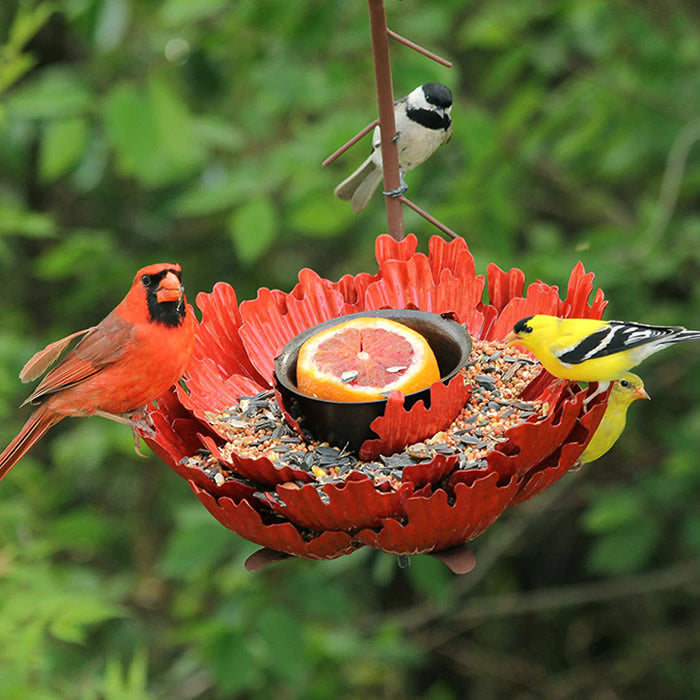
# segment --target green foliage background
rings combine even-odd
[[[0,487],[0,698],[356,698],[697,698],[700,694],[700,468],[699,346],[690,344],[650,358],[641,370],[654,401],[634,406],[625,436],[611,453],[532,501],[511,510],[475,543],[478,570],[460,579],[426,556],[400,571],[392,557],[368,550],[331,562],[290,561],[253,575],[242,569],[254,547],[218,525],[194,499],[185,483],[158,460],[134,457],[129,431],[101,420],[66,421],[35,449]],[[116,304],[139,265],[164,259],[182,262],[190,298],[225,279],[246,299],[262,286],[290,289],[303,265],[331,278],[373,268],[373,240],[385,225],[380,196],[358,217],[331,190],[363,157],[365,142],[325,170],[320,161],[376,115],[365,1],[357,0],[48,0],[8,1],[0,9],[0,443],[8,443],[27,416],[16,409],[25,393],[16,376],[26,358],[50,340],[95,323]],[[455,61],[449,71],[398,45],[392,47],[395,92],[400,96],[425,80],[445,81],[456,94],[454,139],[409,179],[410,196],[467,238],[482,273],[490,261],[563,286],[577,259],[593,270],[611,302],[608,317],[700,328],[700,14],[695,0],[386,0],[390,27]],[[410,211],[405,218],[425,248],[432,229]]]

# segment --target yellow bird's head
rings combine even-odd
[[[520,319],[514,326],[512,331],[505,337],[504,342],[508,345],[520,345],[525,348],[536,353],[540,343],[549,339],[560,323],[562,319],[558,317],[540,314],[527,317]]]
[[[608,403],[620,406],[630,404],[638,399],[650,399],[649,395],[646,391],[642,380],[639,376],[631,372],[625,372],[621,378],[613,383]]]

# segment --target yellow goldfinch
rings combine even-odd
[[[629,406],[636,400],[642,398],[646,399],[650,398],[640,377],[630,372],[626,372],[620,379],[614,382],[608,400],[606,410],[600,423],[591,440],[577,461],[580,464],[591,462],[599,458],[611,449],[622,433],[626,424],[626,417]]]
[[[700,340],[700,331],[689,331],[682,327],[667,327],[625,322],[575,318],[563,318],[547,315],[535,315],[519,320],[504,341],[508,344],[518,344],[531,351],[547,370],[556,377],[567,380],[599,383],[598,389],[587,401],[608,388],[610,382],[620,378],[625,372],[638,364],[650,355],[674,343],[690,340]]]

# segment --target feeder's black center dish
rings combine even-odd
[[[377,438],[369,426],[373,420],[384,413],[387,399],[357,402],[342,402],[319,399],[299,392],[296,383],[297,358],[300,347],[311,337],[335,325],[356,318],[387,318],[405,325],[421,334],[427,341],[436,356],[442,382],[448,382],[467,362],[472,348],[471,339],[464,326],[453,320],[426,311],[384,309],[352,314],[329,320],[305,331],[289,341],[275,361],[275,373],[278,387],[287,408],[292,414],[299,413],[303,418],[303,425],[316,439],[358,450],[365,440]],[[429,388],[406,396],[405,404],[407,408],[422,399],[429,406],[430,397]]]

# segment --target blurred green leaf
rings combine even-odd
[[[71,71],[60,67],[52,68],[42,68],[33,80],[22,85],[13,91],[7,99],[6,104],[9,116],[14,119],[54,119],[85,114],[93,108],[92,95],[80,79]]]
[[[257,197],[249,200],[233,212],[228,221],[228,228],[235,251],[240,260],[245,264],[250,264],[257,261],[269,248],[277,236],[278,225],[276,212],[271,202],[265,197]]]
[[[599,533],[615,530],[632,522],[637,522],[644,519],[644,506],[642,498],[636,490],[632,489],[627,490],[615,489],[616,490],[597,494],[595,499],[585,516],[584,523],[589,532]]]
[[[102,51],[109,51],[115,49],[123,39],[129,24],[131,9],[131,4],[126,0],[104,0],[100,5],[95,28],[95,46]]]
[[[118,609],[85,596],[82,600],[72,600],[70,606],[58,608],[52,611],[49,627],[50,632],[58,639],[65,642],[82,643],[86,640],[88,627],[119,615]]]
[[[0,95],[17,81],[35,65],[36,59],[28,53],[22,53],[30,41],[48,20],[57,8],[57,4],[53,2],[41,2],[35,5],[28,3],[17,5],[15,13],[9,28],[9,33],[5,45],[0,48]],[[0,116],[2,116],[2,109],[0,105]]]
[[[0,236],[13,235],[31,238],[44,238],[56,235],[57,227],[51,216],[22,209],[17,207],[0,204]]]
[[[112,655],[107,658],[102,686],[103,697],[107,700],[149,700],[154,697],[147,689],[147,655],[145,649],[138,649],[134,653],[128,666],[124,668],[120,660]]]
[[[647,564],[655,546],[661,537],[656,523],[650,519],[644,520],[640,519],[625,526],[619,527],[595,541],[587,557],[587,567],[594,573],[605,575],[617,575],[631,572],[641,568]]]
[[[178,515],[182,526],[176,530],[169,539],[160,564],[163,575],[168,577],[187,578],[200,576],[212,567],[231,547],[233,535],[196,504],[181,509]]]
[[[321,196],[309,196],[297,206],[292,211],[290,222],[293,227],[303,231],[308,235],[321,238],[337,236],[344,230],[351,221],[354,215],[347,203],[342,203],[331,198],[326,192]]]
[[[79,116],[58,121],[48,122],[44,128],[40,155],[39,170],[42,179],[50,182],[70,171],[79,161],[82,156],[87,139],[87,121]]]
[[[116,152],[120,169],[124,175],[136,177],[146,187],[159,187],[180,179],[194,168],[204,155],[193,137],[193,124],[187,111],[180,99],[167,82],[160,77],[153,76],[146,91],[131,83],[123,83],[115,87],[105,101],[105,120],[109,136]]]
[[[259,688],[264,682],[254,657],[244,635],[238,632],[228,629],[216,635],[204,649],[205,657],[216,679],[218,688],[225,694],[231,696],[243,691]]]
[[[166,0],[162,5],[160,9],[160,15],[163,22],[166,26],[171,26],[175,27],[204,20],[216,15],[219,12],[227,5],[227,0],[202,0],[194,4],[188,0]]]
[[[440,561],[431,557],[423,557],[412,557],[410,566],[407,571],[409,577],[417,589],[427,598],[431,598],[435,600],[445,600],[450,598],[450,588],[451,574],[445,565]]]

